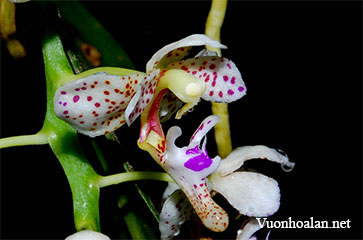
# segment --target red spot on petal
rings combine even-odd
[[[223,80],[226,81],[228,81],[228,76],[224,75],[226,76],[223,76]]]
[[[68,114],[68,111],[64,111],[63,114]]]
[[[90,96],[88,96],[87,99],[87,101],[92,101],[92,97]]]
[[[220,97],[222,98],[223,96],[223,92],[221,91],[220,90],[218,94],[219,96]]]
[[[210,64],[209,66],[209,70],[210,69],[212,70],[216,68],[216,65],[214,64]]]
[[[233,95],[234,93],[234,91],[230,89],[229,89],[227,93],[229,94],[227,95]]]
[[[80,97],[77,95],[73,97],[73,102],[75,102],[75,103],[79,101]]]
[[[93,104],[96,106],[94,107],[98,107],[97,108],[101,106],[101,105],[102,104],[98,103]]]
[[[181,69],[185,71],[188,71],[188,67],[184,66],[182,66]]]
[[[238,88],[238,91],[243,92],[244,88],[242,86]]]
[[[213,96],[214,92],[212,91],[210,91],[209,94],[209,96]]]
[[[231,84],[235,84],[236,78],[233,76],[231,79]]]
[[[66,94],[66,91],[61,91],[61,94],[64,95]]]
[[[109,79],[108,81],[107,79],[105,82],[106,85],[109,85],[110,83]]]
[[[109,91],[104,91],[105,96],[106,95],[109,95],[110,94]]]

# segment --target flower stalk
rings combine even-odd
[[[218,103],[212,102],[212,111],[213,115],[218,115],[220,118],[220,120],[215,127],[215,140],[217,145],[218,153],[222,158],[227,157],[232,151],[232,144],[230,132],[229,116],[227,103]],[[227,0],[213,0],[210,11],[208,15],[205,28],[205,34],[215,40],[220,42],[220,30],[222,26],[227,6]],[[209,50],[216,52],[221,58],[221,49],[208,46],[205,47]]]
[[[56,89],[66,83],[73,75],[72,69],[64,52],[59,35],[49,30],[46,35],[43,41],[43,52],[45,68],[47,88],[47,109],[44,124],[41,132],[45,133],[48,137],[49,144],[62,166],[69,182],[72,192],[74,216],[74,220],[77,231],[86,230],[100,231],[99,214],[99,188],[97,184],[98,175],[87,160],[80,147],[76,131],[66,123],[56,117],[53,110],[53,97]]]
[[[101,188],[121,183],[126,182],[140,180],[155,180],[169,182],[174,182],[170,176],[166,173],[158,172],[150,172],[138,171],[134,171],[132,172],[125,172],[107,176],[100,177],[99,181],[98,182],[99,187]]]

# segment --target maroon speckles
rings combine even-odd
[[[108,80],[107,79],[104,83],[107,85],[110,85],[111,82]]]
[[[73,89],[76,91],[80,91],[80,89],[78,88]]]
[[[88,88],[84,87],[81,87],[82,90],[86,90]]]
[[[228,95],[233,95],[234,93],[235,92],[231,89],[230,89],[227,91]]]
[[[105,96],[106,95],[110,95],[110,92],[108,91],[104,91]]]
[[[81,118],[84,116],[82,115],[77,116],[80,118]]]
[[[92,101],[93,97],[92,99],[92,96],[87,96],[87,101]]]
[[[65,102],[64,101],[63,106],[66,106],[67,104],[67,102]]]
[[[69,113],[68,112],[67,110],[62,113],[65,114],[65,115]]]
[[[231,84],[235,84],[236,80],[237,79],[233,76],[231,79]]]
[[[210,64],[209,66],[209,70],[210,69],[212,70],[216,68],[216,65],[214,64]]]
[[[181,69],[185,71],[188,71],[188,67],[184,66],[182,66]]]
[[[84,121],[80,121],[80,124],[84,124],[85,122]]]
[[[218,74],[214,75],[212,85],[212,87],[215,87],[216,85],[217,75]]]
[[[210,91],[209,94],[209,96],[213,96],[214,95],[214,91]]]
[[[65,91],[61,91],[61,95],[66,95],[68,93]]]
[[[223,76],[223,80],[227,82],[228,80],[228,76],[224,75],[226,76]]]
[[[101,104],[97,102],[98,103],[93,104],[96,105],[94,106],[98,108],[102,105]]]
[[[231,65],[228,63],[226,64],[229,69],[231,69]]]
[[[210,79],[210,75],[207,75],[206,79],[205,77],[205,82],[208,82]]]
[[[238,89],[239,92],[243,92],[244,89],[241,85]]]
[[[80,97],[77,95],[76,94],[73,98],[73,102],[75,103],[79,101]]]
[[[223,92],[221,91],[220,90],[218,94],[219,96],[220,97],[222,98],[223,96]]]
[[[85,82],[82,84],[85,86],[88,84]]]

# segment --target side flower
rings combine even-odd
[[[243,171],[236,171],[242,166],[245,161],[252,159],[266,159],[275,162],[280,163],[285,169],[292,170],[294,163],[290,162],[287,156],[280,151],[260,145],[261,146],[246,146],[235,149],[229,156],[221,161],[217,169],[212,173],[208,179],[209,187],[212,192],[217,192],[224,196],[227,201],[242,214],[251,217],[266,217],[272,215],[278,210],[280,203],[280,190],[277,182],[273,179],[259,173]],[[180,226],[191,214],[190,205],[180,190],[172,191],[178,188],[174,187],[170,192],[169,190],[170,195],[164,203],[160,216],[159,228],[163,239],[170,239],[174,236],[179,233]],[[239,239],[249,239],[249,232],[252,234],[259,229],[254,227],[255,231],[247,231],[246,226],[250,227],[252,224],[248,224],[243,228],[245,231],[239,231]]]
[[[83,134],[94,137],[114,131],[126,123],[130,125],[144,110],[150,111],[161,106],[163,115],[170,115],[175,112],[180,104],[177,99],[187,104],[176,114],[178,119],[189,109],[198,103],[201,97],[206,100],[220,102],[230,102],[239,99],[247,92],[240,73],[232,61],[205,53],[198,57],[181,60],[190,53],[191,46],[209,45],[214,47],[223,48],[227,47],[201,34],[195,34],[170,44],[157,51],[147,64],[145,73],[127,69],[103,67],[93,69],[72,77],[71,81],[57,89],[54,98],[54,110],[56,115]],[[154,109],[150,107],[154,101]],[[170,94],[166,89],[170,90]]]

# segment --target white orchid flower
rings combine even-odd
[[[222,194],[228,202],[242,214],[251,217],[266,217],[272,215],[278,210],[280,203],[280,190],[277,182],[273,179],[259,173],[243,171],[236,171],[242,166],[245,161],[252,159],[267,159],[271,161],[279,163],[290,170],[294,167],[294,163],[290,162],[287,156],[280,151],[259,145],[261,146],[246,146],[235,149],[231,154],[221,161],[219,167],[209,176],[209,181],[211,190]],[[185,201],[185,196],[176,190],[164,203],[160,216],[159,228],[163,239],[170,239],[174,236],[179,233],[180,226],[190,215],[190,206],[187,204],[177,204]],[[245,225],[244,230],[239,232],[239,239],[249,239],[253,233],[259,229],[255,222],[251,221],[249,225]]]
[[[126,69],[114,68],[96,68],[72,77],[71,81],[58,89],[54,97],[54,110],[57,116],[72,126],[81,133],[93,137],[105,134],[114,131],[126,123],[130,124],[154,101],[159,107],[161,102],[162,115],[169,116],[177,110],[178,102],[170,93],[161,90],[168,89],[183,102],[187,103],[177,114],[178,118],[197,103],[201,97],[206,100],[220,102],[231,102],[240,98],[247,92],[241,76],[233,62],[228,59],[215,56],[200,56],[182,60],[189,52],[192,46],[209,45],[213,47],[226,48],[225,46],[201,34],[195,34],[168,45],[156,52],[146,66],[146,73]]]

